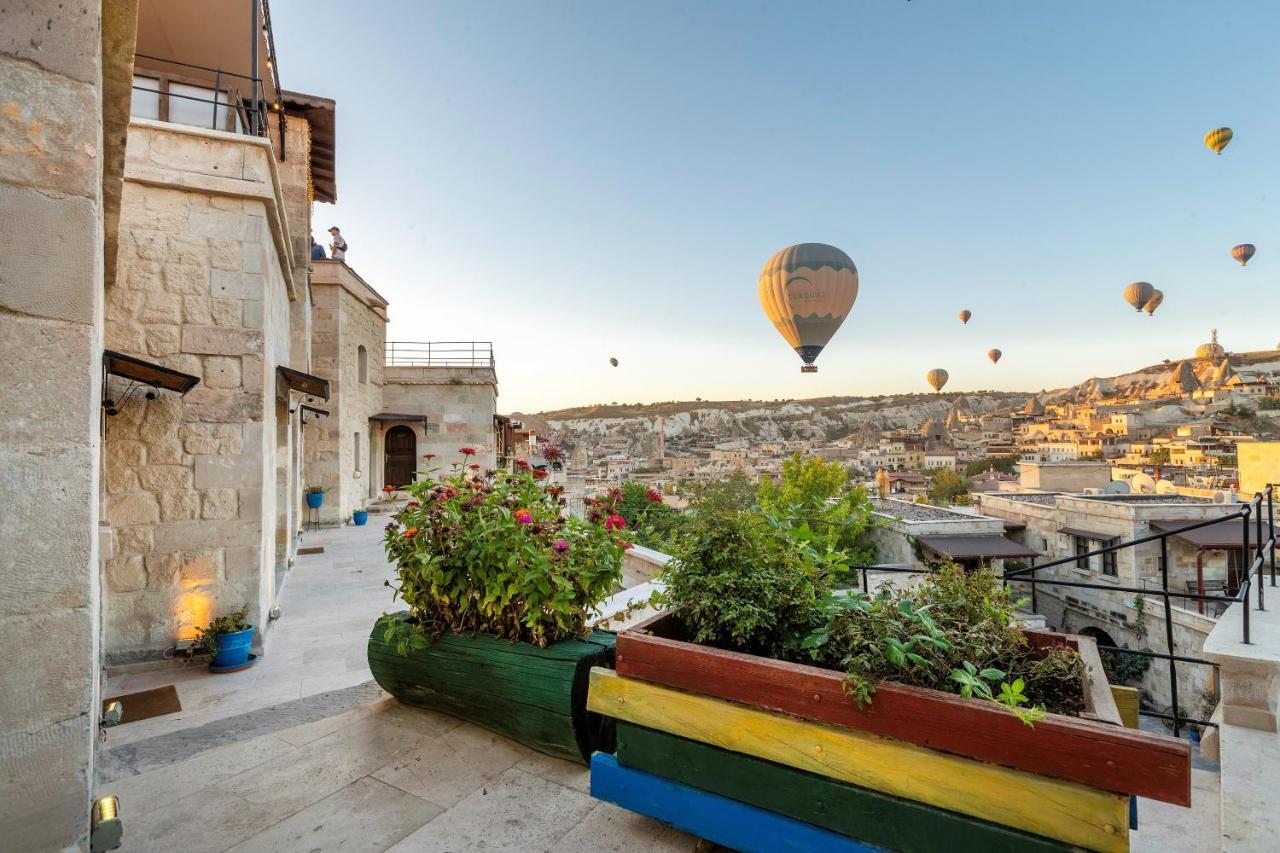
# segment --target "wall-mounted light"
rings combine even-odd
[[[279,619],[281,615],[281,605],[277,603],[272,605],[269,611],[269,621],[275,621]]]
[[[113,850],[121,845],[123,834],[123,828],[119,813],[119,802],[117,796],[111,795],[97,799],[93,805],[91,813],[91,852],[96,853]]]
[[[105,728],[113,727],[119,724],[123,716],[124,708],[123,703],[118,700],[112,700],[104,706],[100,721],[101,726]]]

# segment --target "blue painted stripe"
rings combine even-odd
[[[590,782],[591,796],[668,824],[687,832],[744,853],[879,853],[882,849],[767,811],[656,776],[620,766],[614,755],[597,752],[592,756]]]

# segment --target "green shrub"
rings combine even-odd
[[[1032,649],[1012,618],[1016,603],[990,570],[967,572],[948,564],[929,574],[917,590],[903,590],[887,587],[870,596],[858,592],[828,598],[823,605],[823,622],[799,644],[812,662],[846,671],[846,689],[859,703],[871,702],[877,683],[884,680],[995,700],[1016,710],[1021,705],[1066,713],[1078,712],[1083,706],[1081,684],[1084,666],[1078,654],[1066,648],[1043,651]]]
[[[827,462],[822,458],[796,453],[783,462],[779,480],[764,479],[759,486],[757,499],[760,509],[767,514],[788,520],[794,526],[808,526],[814,546],[821,550],[831,549],[841,551],[846,565],[869,565],[875,561],[875,548],[868,537],[875,521],[866,487],[849,484],[847,470],[837,461]]]
[[[405,487],[413,497],[386,528],[385,545],[389,557],[396,563],[399,585],[394,592],[409,608],[409,621],[386,619],[386,639],[404,652],[446,633],[480,632],[543,646],[587,633],[588,613],[620,583],[622,553],[631,546],[624,519],[612,513],[597,523],[562,516],[561,487],[542,485],[543,471],[482,472],[463,447],[464,458],[444,480],[422,479]]]
[[[248,621],[249,604],[245,603],[241,608],[227,615],[214,618],[208,626],[196,628],[195,646],[202,646],[211,655],[216,655],[218,649],[217,638],[219,634],[236,633],[252,627]]]
[[[657,595],[655,603],[665,606],[683,622],[692,641],[772,657],[783,656],[785,649],[812,628],[818,615],[818,603],[832,589],[828,569],[818,553],[783,524],[757,512],[703,509],[693,515],[674,539],[670,549],[672,558],[661,575],[666,589]]]

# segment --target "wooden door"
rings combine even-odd
[[[414,481],[416,465],[416,436],[411,428],[398,424],[388,430],[385,437],[384,476],[384,485],[400,488]]]

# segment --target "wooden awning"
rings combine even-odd
[[[1174,538],[1179,539],[1201,549],[1212,550],[1240,550],[1244,542],[1241,519],[1224,520],[1204,527],[1174,533],[1178,528],[1197,523],[1195,519],[1185,520],[1154,520],[1149,523],[1153,532],[1171,533]],[[1257,546],[1255,522],[1250,518],[1248,525],[1248,547],[1254,550]],[[1262,526],[1262,537],[1270,538],[1272,532],[1264,519]]]
[[[330,390],[328,380],[284,366],[277,366],[277,374],[280,380],[291,390],[313,397],[328,401],[330,396]]]
[[[921,536],[917,539],[923,547],[941,556],[955,559],[978,558],[1026,558],[1039,556],[1039,552],[998,535],[986,534],[977,535],[951,535]]]
[[[103,367],[107,374],[117,376],[155,388],[164,389],[184,395],[201,381],[198,377],[110,350],[103,350]]]
[[[428,417],[424,415],[395,413],[380,413],[369,416],[369,420],[379,422],[420,422],[424,424],[428,422]]]

